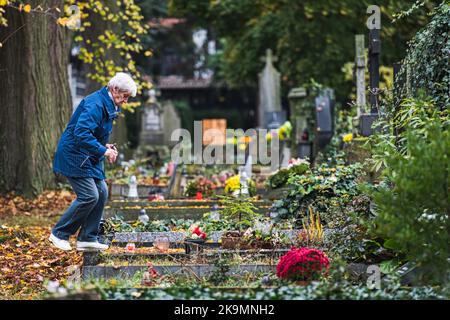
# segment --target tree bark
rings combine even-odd
[[[48,188],[54,187],[56,182],[52,169],[52,163],[58,140],[71,115],[71,98],[67,70],[70,46],[69,31],[57,24],[55,19],[45,14],[19,12],[15,9],[7,8],[6,15],[9,27],[0,27],[0,39],[4,39],[15,32],[3,45],[0,51],[0,192],[15,191],[26,196],[33,196]],[[44,4],[49,7],[58,6],[63,12],[63,0],[49,0]],[[34,9],[41,1],[28,1]]]

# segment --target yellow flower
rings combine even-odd
[[[230,193],[239,189],[240,187],[240,175],[236,175],[226,180],[224,189],[225,193]]]
[[[238,144],[238,148],[241,150],[245,150],[246,149],[246,145],[244,144]]]
[[[8,0],[0,0],[0,6],[4,6],[8,5]]]
[[[116,279],[111,279],[109,282],[110,285],[112,286],[116,286],[118,282],[117,281]]]
[[[284,127],[280,127],[278,131],[278,135],[280,139],[283,139],[286,132],[286,128]]]
[[[31,10],[31,5],[30,4],[26,4],[23,9],[25,11],[23,12],[29,13]]]
[[[354,134],[350,133],[343,136],[343,142],[347,143],[352,141],[353,139],[353,135]]]

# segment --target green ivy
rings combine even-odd
[[[336,200],[345,202],[350,200],[354,195],[358,194],[357,188],[358,184],[356,180],[360,173],[362,168],[361,164],[331,166],[325,163],[315,168],[308,170],[304,175],[294,175],[289,178],[288,183],[290,190],[287,196],[282,199],[275,201],[272,209],[278,213],[278,219],[283,219],[296,218],[299,220],[303,218],[307,215],[309,206],[314,207],[315,211],[320,212],[322,220],[325,224],[329,222],[322,213],[327,212],[332,202]]]
[[[436,107],[442,109],[450,105],[449,85],[450,81],[450,65],[449,61],[450,45],[450,7],[447,1],[443,1],[436,10],[431,22],[416,34],[409,47],[408,52],[398,76],[397,89],[399,93],[399,99],[410,97],[417,97],[422,93],[433,98]]]

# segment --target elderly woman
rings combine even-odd
[[[130,96],[136,97],[137,86],[131,77],[124,73],[117,73],[109,82],[107,86],[91,94],[83,99],[73,114],[58,144],[53,164],[54,172],[66,176],[77,197],[52,229],[49,239],[57,248],[64,250],[72,250],[68,238],[79,230],[77,238],[77,250],[83,251],[98,250],[106,250],[108,246],[98,242],[99,225],[108,194],[103,165],[103,161],[106,157],[110,163],[115,162],[118,155],[115,146],[107,143],[112,129],[112,122],[119,115],[121,105],[126,102]]]

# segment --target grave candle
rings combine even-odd
[[[127,243],[126,248],[127,251],[131,253],[133,253],[134,252],[136,247],[134,243]]]
[[[137,179],[135,175],[134,175],[130,177],[129,184],[129,190],[128,197],[131,198],[138,198],[137,183]]]
[[[139,215],[139,221],[145,224],[148,223],[149,219],[149,217],[146,213],[146,210],[145,209],[141,209]]]

